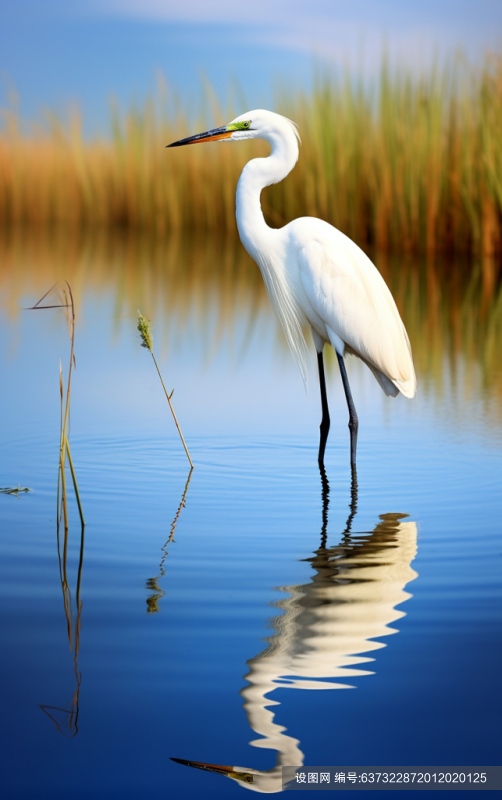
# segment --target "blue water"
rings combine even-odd
[[[221,797],[242,789],[228,780],[174,764],[169,756],[268,771],[275,763],[276,753],[248,746],[258,736],[249,727],[240,697],[247,661],[263,652],[279,595],[287,595],[287,587],[309,585],[313,571],[308,559],[321,545],[322,497],[313,444],[304,439],[267,437],[247,441],[195,439],[191,451],[196,465],[161,572],[159,565],[185,486],[187,467],[176,439],[75,439],[72,444],[87,521],[81,591],[78,736],[67,740],[39,707],[40,703],[68,709],[76,686],[73,656],[69,651],[57,557],[55,517],[55,465],[58,448],[43,438],[7,444],[8,461],[15,466],[31,450],[25,473],[33,494],[2,498],[2,675],[6,757],[5,790],[8,797],[137,797],[166,790],[173,797]],[[417,553],[410,567],[419,574],[407,587],[406,614],[368,667],[376,674],[351,677],[351,691],[274,690],[276,721],[298,740],[307,764],[497,764],[501,745],[497,716],[500,652],[500,452],[486,447],[483,451],[430,436],[409,446],[406,468],[392,456],[394,443],[375,435],[360,454],[358,509],[352,525],[354,533],[374,530],[382,513],[401,512],[418,527]],[[328,546],[339,545],[350,509],[349,484],[333,469],[329,501]],[[72,501],[69,540],[69,582],[74,595],[80,543],[78,516]],[[158,612],[147,614],[148,580],[159,576]],[[379,452],[380,469],[374,472],[375,452]]]
[[[151,796],[222,798],[243,794],[243,782],[176,764],[170,757],[254,770],[255,788],[279,789],[273,771],[276,763],[343,765],[486,765],[500,763],[501,488],[502,452],[500,432],[492,417],[482,415],[477,396],[460,403],[447,388],[430,388],[414,403],[386,401],[372,377],[352,371],[361,420],[357,497],[351,493],[346,415],[335,370],[329,379],[334,423],[326,460],[329,494],[323,489],[316,461],[318,410],[315,381],[306,396],[294,365],[272,336],[238,360],[218,349],[209,361],[191,345],[159,358],[177,384],[174,397],[195,467],[187,487],[188,465],[147,353],[137,346],[133,326],[121,328],[115,340],[104,322],[99,331],[88,321],[78,330],[77,367],[72,394],[71,446],[86,520],[84,543],[70,480],[66,603],[71,602],[71,651],[58,556],[56,515],[59,412],[57,329],[33,315],[15,323],[16,350],[4,348],[0,486],[28,486],[32,491],[19,497],[0,495],[1,707],[4,758],[0,781],[5,798],[137,798]],[[4,342],[12,332],[12,322],[3,318]],[[64,532],[60,527],[60,554],[63,558]]]

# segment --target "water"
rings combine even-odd
[[[3,793],[8,798],[135,798],[164,792],[173,798],[238,796],[248,784],[170,761],[170,757],[249,770],[258,791],[280,790],[278,764],[496,764],[500,761],[499,686],[501,594],[500,479],[502,472],[500,372],[486,351],[473,349],[467,332],[452,349],[427,306],[410,326],[422,390],[416,401],[386,399],[368,371],[348,364],[361,423],[358,456],[358,493],[351,492],[346,411],[336,369],[328,370],[333,423],[326,460],[328,484],[322,482],[315,459],[319,413],[314,363],[307,397],[295,365],[280,341],[255,278],[230,277],[222,293],[205,279],[191,280],[167,310],[158,307],[161,287],[172,297],[161,273],[139,271],[134,283],[121,291],[114,272],[68,269],[77,301],[76,366],[71,401],[71,447],[87,524],[83,540],[74,495],[69,491],[69,525],[65,573],[64,530],[56,525],[59,412],[59,357],[68,360],[68,343],[60,311],[13,313],[15,308],[33,304],[51,283],[50,256],[43,250],[32,264],[14,255],[12,276],[29,274],[21,283],[3,281],[1,486],[30,486],[32,493],[0,497],[2,714],[4,735]],[[137,345],[134,309],[145,302],[154,321],[155,348],[195,465],[191,477],[149,354]],[[498,296],[494,294],[477,329],[498,339]],[[438,311],[449,318],[456,309],[446,298]],[[203,254],[198,275],[211,274]],[[436,342],[427,356],[419,339]],[[55,279],[63,266],[54,258]]]

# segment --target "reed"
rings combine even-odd
[[[70,354],[66,393],[64,389],[61,359],[59,367],[60,409],[60,453],[58,483],[58,526],[62,515],[66,537],[68,530],[68,519],[65,465],[68,457],[82,527],[85,527],[85,523],[77,481],[70,450],[68,435],[72,371],[75,365],[74,343],[75,325],[75,307],[71,285],[65,280],[55,284],[31,307],[26,310],[44,310],[58,308],[64,309],[70,341]],[[61,506],[59,501],[60,497],[60,485],[61,487]]]
[[[447,67],[432,65],[425,74],[404,74],[383,63],[379,78],[370,86],[347,75],[343,80],[318,74],[309,93],[282,94],[275,104],[276,110],[293,118],[300,126],[303,144],[298,166],[284,182],[263,192],[263,206],[270,223],[277,226],[305,213],[326,219],[363,245],[394,253],[472,252],[489,256],[502,252],[502,56],[488,56],[481,67],[471,67],[460,57]],[[132,110],[124,116],[112,107],[111,138],[85,140],[80,115],[75,111],[66,125],[56,118],[25,135],[16,113],[4,110],[4,123],[0,138],[0,228],[19,224],[125,228],[166,234],[186,230],[216,231],[235,237],[234,194],[239,171],[248,158],[266,152],[266,145],[255,142],[185,148],[172,153],[163,146],[189,133],[229,120],[236,112],[235,108],[218,109],[208,87],[204,104],[212,110],[192,122],[164,89],[140,110]]]
[[[177,429],[191,467],[190,475],[193,468],[193,464],[173,407],[171,400],[174,393],[174,388],[169,395],[166,389],[164,382],[153,351],[153,340],[150,327],[150,321],[147,319],[138,311],[138,321],[137,328],[140,334],[141,342],[141,346],[149,350],[155,366],[170,409]]]

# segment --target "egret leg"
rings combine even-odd
[[[322,418],[320,426],[320,440],[318,458],[318,463],[320,467],[324,468],[324,455],[330,427],[330,420],[326,389],[323,355],[322,351],[317,353],[319,376],[320,389],[322,409]]]
[[[350,459],[353,476],[355,475],[356,465],[356,455],[358,428],[358,418],[351,392],[345,365],[343,357],[337,351],[337,357],[349,412],[349,421],[348,425],[350,432]],[[356,477],[356,487],[357,485],[357,475]]]

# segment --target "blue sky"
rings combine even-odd
[[[487,48],[496,49],[502,42],[502,3],[498,0],[424,0],[420,2],[364,0],[251,0],[235,2],[228,0],[54,0],[3,0],[0,9],[0,105],[6,105],[12,88],[19,94],[21,112],[25,118],[39,118],[41,109],[49,107],[60,112],[76,101],[82,106],[88,130],[107,130],[107,101],[113,93],[125,107],[133,100],[139,102],[154,89],[159,70],[183,97],[188,107],[197,108],[201,73],[207,75],[222,99],[232,78],[240,84],[248,107],[272,103],[273,89],[279,79],[291,86],[308,86],[314,59],[336,70],[348,63],[370,75],[378,68],[383,47],[387,48],[396,62],[418,70],[436,51],[445,56],[460,48],[476,61]]]

